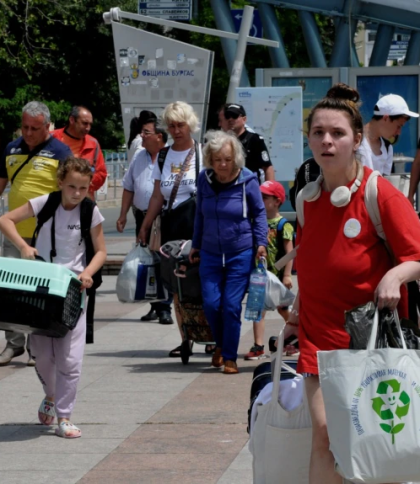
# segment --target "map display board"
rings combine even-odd
[[[236,88],[236,101],[243,106],[247,114],[247,123],[250,127],[264,138],[275,170],[276,180],[293,180],[297,169],[303,161],[302,124],[302,87],[287,87],[245,88]]]
[[[292,185],[296,172],[303,160],[302,103],[302,89],[299,85],[289,87],[236,88],[236,102],[244,106],[247,116],[247,125],[263,137],[268,149],[275,172],[275,179],[284,185],[286,195],[286,201],[281,207],[281,212],[294,212],[289,200],[289,190]]]
[[[333,80],[331,76],[321,77],[303,77],[278,77],[272,79],[272,86],[301,86],[302,90],[303,104],[303,125],[302,127],[304,135],[303,140],[303,160],[312,157],[312,153],[309,147],[306,135],[307,125],[306,121],[312,108],[324,97],[333,84]]]

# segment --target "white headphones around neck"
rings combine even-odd
[[[332,205],[336,207],[342,207],[346,206],[350,203],[352,194],[356,192],[360,186],[364,175],[364,170],[361,163],[357,162],[357,175],[355,180],[351,187],[343,186],[337,188],[331,193],[330,200]],[[320,197],[322,190],[321,188],[324,178],[321,174],[317,179],[318,180],[308,183],[302,190],[303,201],[312,202],[316,200]]]

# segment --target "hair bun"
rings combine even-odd
[[[350,101],[357,103],[360,98],[359,94],[357,90],[343,83],[337,83],[329,89],[326,96],[327,98],[340,99]]]

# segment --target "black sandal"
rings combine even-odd
[[[205,353],[209,355],[210,355],[214,354],[216,347],[217,346],[212,344],[208,344],[206,345],[205,346]]]
[[[181,357],[182,346],[179,346],[170,351],[168,356],[176,358]],[[190,341],[189,348],[189,356],[193,355],[192,346],[193,348],[193,341]]]
[[[181,346],[179,346],[170,351],[168,356],[171,357],[175,357],[180,358],[181,356]]]

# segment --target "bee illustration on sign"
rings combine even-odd
[[[139,76],[139,71],[138,66],[137,64],[133,64],[130,66],[131,70],[131,78],[133,79],[137,79]]]

